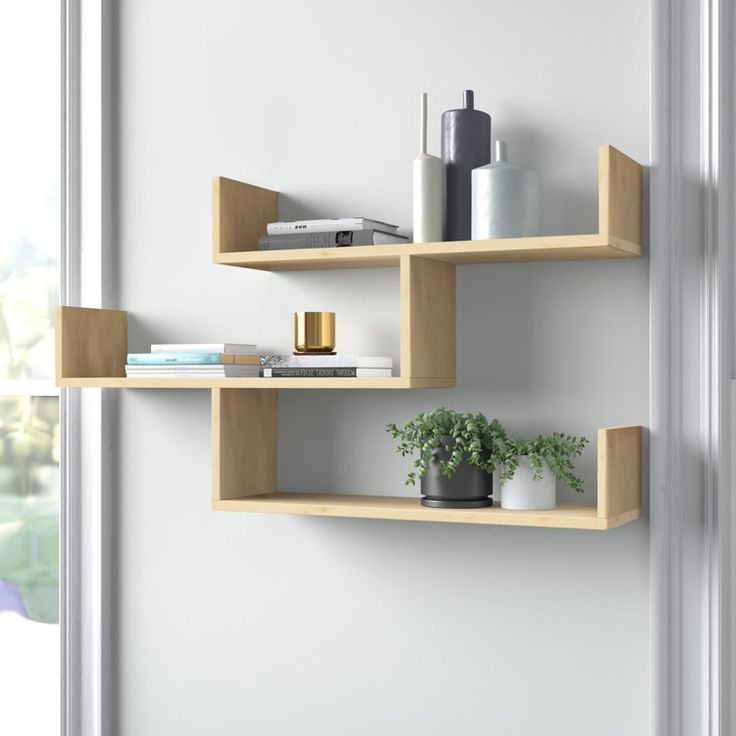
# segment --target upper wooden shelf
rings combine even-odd
[[[266,225],[278,219],[278,192],[223,177],[213,177],[213,259],[215,263],[254,269],[278,271],[400,266],[401,256],[415,256],[452,264],[469,264],[621,258],[639,257],[641,253],[642,166],[610,145],[601,145],[599,149],[599,233],[583,235],[557,235],[536,237],[332,248],[258,251],[258,237],[266,231]]]
[[[216,259],[216,263],[260,270],[283,271],[391,267],[399,266],[401,256],[412,255],[459,265],[470,264],[625,258],[641,256],[641,246],[612,235],[594,234],[589,235],[551,236],[489,240],[367,246],[317,249],[300,249],[273,251],[244,251],[220,254]]]

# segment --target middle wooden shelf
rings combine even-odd
[[[370,378],[267,378],[159,377],[146,377],[130,378],[122,377],[64,377],[57,379],[57,386],[69,388],[79,388],[88,387],[97,388],[160,389],[202,389],[225,388],[250,389],[372,389],[377,390],[439,388],[454,387],[454,379],[434,378],[414,378],[401,376]]]

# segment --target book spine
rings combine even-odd
[[[219,353],[173,353],[160,352],[156,353],[129,353],[127,356],[127,363],[133,365],[159,365],[182,364],[189,365],[214,364],[218,364],[222,363],[222,355]]]
[[[373,230],[355,231],[321,232],[275,235],[262,235],[259,239],[259,250],[271,250],[301,248],[318,248],[345,247],[353,245],[369,245],[373,243]]]
[[[259,377],[260,373],[258,368],[254,366],[249,367],[245,370],[241,370],[235,369],[231,366],[223,366],[218,369],[208,370],[201,370],[194,366],[179,365],[181,366],[171,366],[164,370],[157,369],[153,366],[147,367],[136,367],[126,366],[126,375],[131,377],[140,376],[158,376],[162,377],[173,376],[194,376],[219,377]]]
[[[357,376],[357,369],[354,367],[343,368],[339,367],[334,367],[322,368],[318,367],[308,368],[301,367],[301,368],[294,367],[292,368],[270,368],[262,369],[260,373],[262,377],[283,378],[340,378],[344,377],[348,378]]]

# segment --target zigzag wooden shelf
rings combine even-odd
[[[217,263],[261,270],[296,270],[398,266],[400,271],[400,375],[390,378],[305,379],[301,378],[200,378],[196,377],[126,378],[124,366],[128,350],[126,311],[60,307],[57,311],[56,378],[60,387],[208,389],[212,391],[213,508],[218,510],[586,529],[609,529],[639,517],[641,502],[641,427],[621,427],[598,430],[598,505],[566,504],[547,512],[518,512],[495,508],[471,510],[428,509],[420,506],[418,498],[401,497],[279,493],[276,484],[276,404],[278,389],[408,389],[453,387],[455,383],[455,266],[464,264],[637,257],[641,255],[642,166],[610,146],[599,147],[599,232],[595,234],[478,241],[265,252],[257,251],[258,238],[269,222],[277,219],[278,193],[218,176],[213,180],[213,259]]]

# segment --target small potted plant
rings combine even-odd
[[[408,474],[406,485],[414,485],[419,478],[423,495],[421,502],[423,506],[446,508],[477,508],[491,505],[492,476],[497,464],[496,445],[505,438],[505,433],[500,423],[495,419],[489,422],[483,414],[464,414],[440,407],[428,413],[421,413],[400,428],[394,423],[387,425],[387,429],[399,442],[397,450],[403,456],[414,455],[414,470]]]
[[[540,436],[533,440],[509,438],[501,441],[496,448],[500,470],[498,478],[500,489],[502,508],[517,510],[542,510],[555,508],[556,503],[556,480],[562,481],[577,492],[583,492],[582,480],[574,474],[574,466],[572,458],[581,454],[588,441],[584,436],[579,438],[558,433],[547,436]]]

